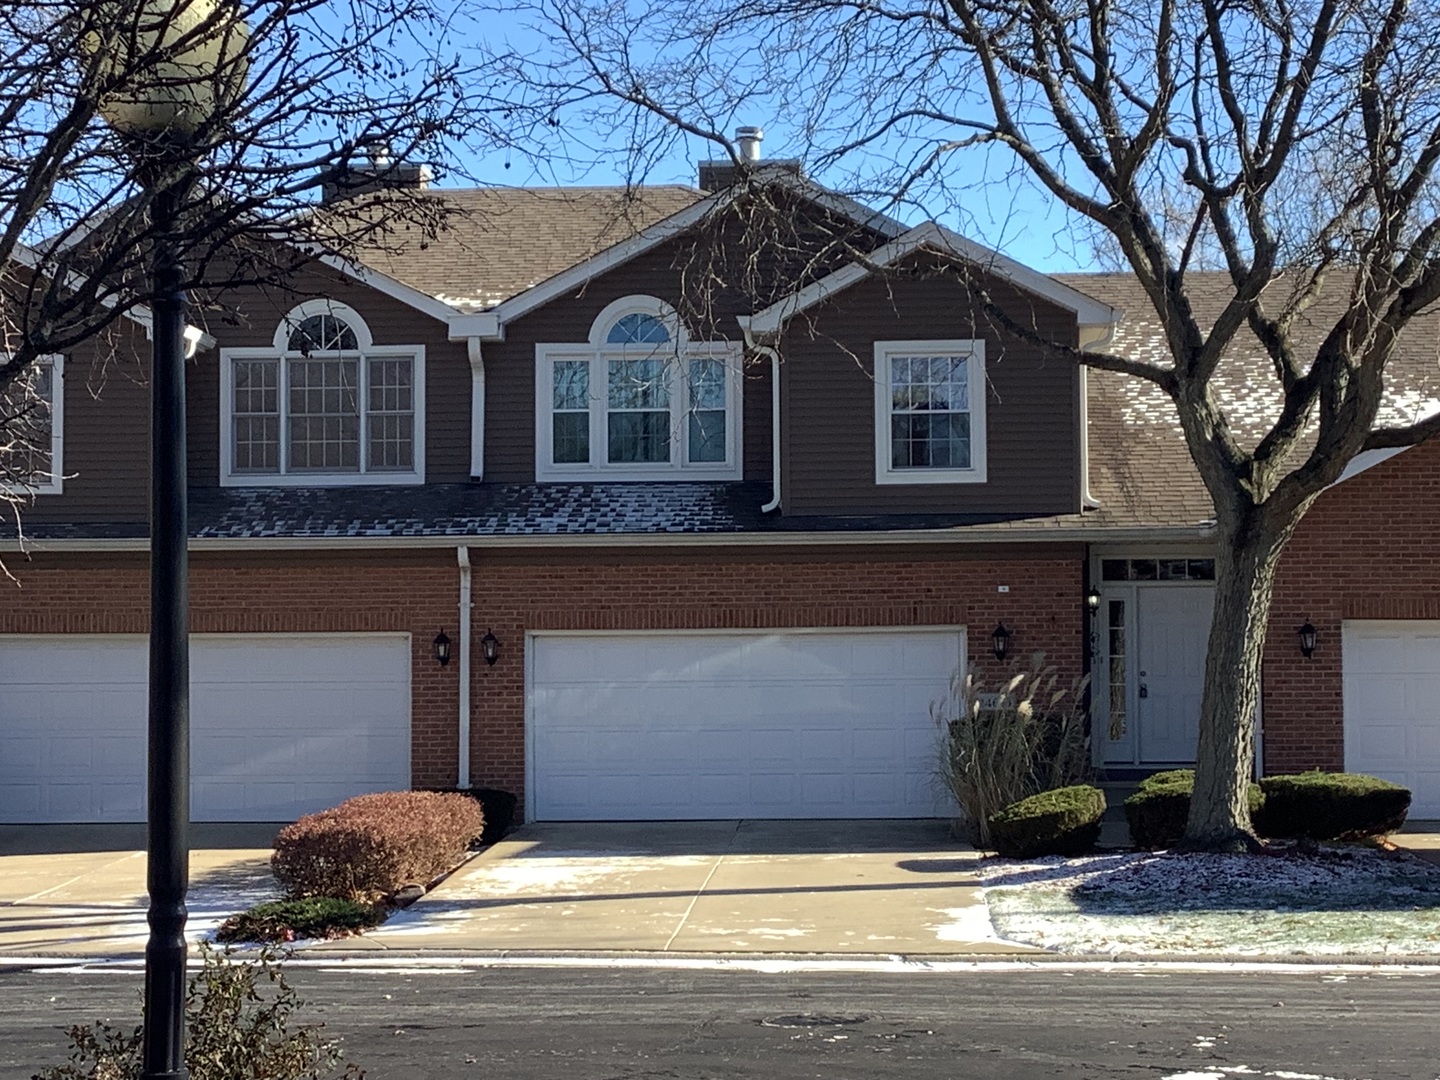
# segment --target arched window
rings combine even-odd
[[[636,344],[662,344],[670,341],[670,333],[659,317],[650,313],[632,312],[622,316],[613,323],[605,339],[607,344],[617,345]]]
[[[588,345],[544,345],[537,347],[537,478],[560,480],[609,477],[619,479],[739,478],[739,348],[728,342],[693,342],[674,308],[651,296],[629,296],[611,303],[592,321]]]
[[[364,319],[350,306],[327,299],[313,299],[296,306],[277,323],[270,349],[230,349],[222,351],[228,429],[223,482],[276,484],[417,483],[423,479],[423,346],[376,346]]]
[[[305,355],[318,351],[359,351],[358,339],[354,330],[346,321],[331,313],[306,316],[290,333],[287,344],[288,351],[298,352]]]

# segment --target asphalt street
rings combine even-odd
[[[1135,1077],[1219,1080],[1231,1076],[1301,1078],[1436,1080],[1440,1073],[1440,973],[1353,974],[1052,970],[902,974],[838,972],[759,974],[731,971],[500,968],[445,971],[334,971],[294,968],[291,979],[307,1000],[306,1017],[326,1024],[373,1080],[396,1078],[540,1080],[604,1080],[757,1078],[799,1080],[895,1076],[976,1080]],[[0,970],[0,1076],[23,1077],[66,1058],[65,1026],[98,1017],[129,1025],[138,1019],[139,973]]]

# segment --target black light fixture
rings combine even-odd
[[[442,628],[433,641],[435,659],[441,667],[448,665],[451,655],[451,640]]]
[[[1317,628],[1307,620],[1297,631],[1299,637],[1300,651],[1304,657],[1309,658],[1313,656],[1317,642]]]
[[[997,660],[1004,660],[1007,654],[1011,633],[1001,621],[991,634],[993,651]]]
[[[480,640],[482,655],[487,665],[493,666],[499,659],[499,641],[490,629],[486,633]]]
[[[1092,616],[1098,613],[1101,602],[1101,595],[1098,588],[1092,587],[1085,595],[1085,608],[1087,613]]]

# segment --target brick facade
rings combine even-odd
[[[1283,556],[1277,579],[1265,652],[1263,710],[1265,772],[1275,774],[1314,768],[1339,769],[1344,765],[1341,623],[1348,619],[1440,619],[1440,440],[1433,440],[1379,464],[1323,494],[1302,521]],[[1317,650],[1308,661],[1300,655],[1296,629],[1308,620],[1318,629]]]
[[[1004,669],[990,654],[989,633],[1000,620],[1012,631],[1012,657],[1043,651],[1067,681],[1082,664],[1083,630],[1081,615],[1083,549],[1077,545],[894,552],[880,549],[791,552],[692,550],[677,553],[525,552],[473,548],[472,782],[524,793],[524,644],[527,631],[966,625],[971,655],[983,675],[994,679]],[[459,665],[440,668],[431,654],[433,636],[442,626],[457,643],[458,570],[453,548],[422,552],[236,556],[201,552],[191,560],[192,631],[199,633],[402,631],[412,634],[412,780],[418,787],[454,784]],[[147,628],[147,570],[143,556],[77,556],[49,556],[13,568],[20,581],[0,609],[0,633],[143,633]],[[501,641],[500,661],[491,669],[479,658],[478,640],[489,628]]]

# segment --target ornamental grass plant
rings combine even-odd
[[[931,714],[940,731],[938,780],[961,808],[956,830],[977,847],[991,848],[990,816],[1021,800],[1044,791],[1083,783],[1093,777],[1085,703],[1088,676],[1062,684],[1054,666],[1046,664],[1044,653],[1034,653],[1029,663],[997,687],[986,686],[968,665],[954,673],[946,698],[932,703]]]

